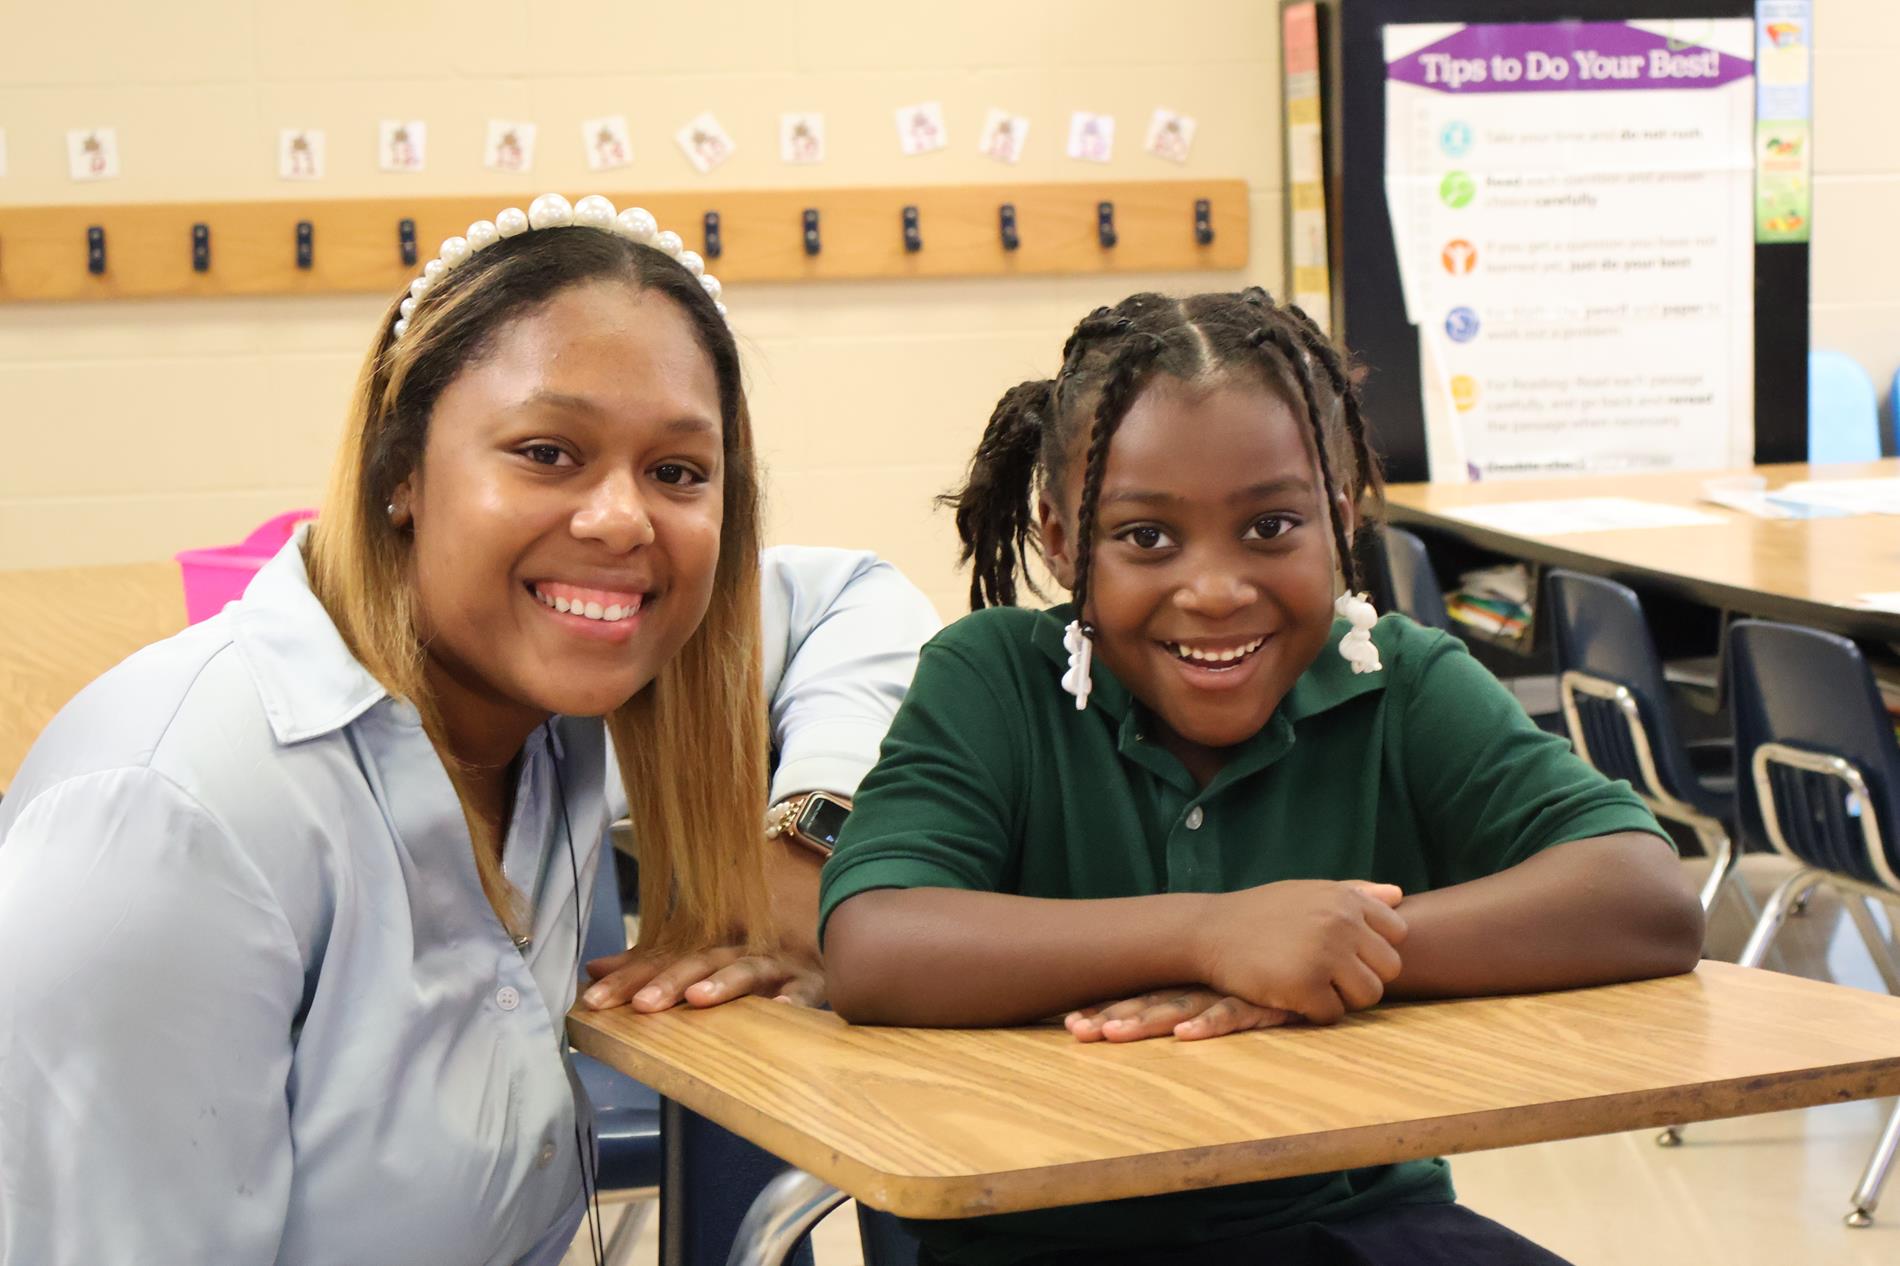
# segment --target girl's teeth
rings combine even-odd
[[[603,610],[600,604],[591,602],[584,605],[583,613],[589,620],[600,620],[603,615]]]
[[[554,599],[553,604],[556,610],[563,613],[569,612],[570,604],[566,598],[558,597]]]
[[[596,621],[613,622],[633,616],[639,609],[639,603],[602,605],[598,603],[587,603],[562,597],[542,594],[537,591],[536,596],[543,604],[558,612],[572,614]]]
[[[622,608],[617,604],[607,606],[604,612],[604,619],[608,621],[616,621],[620,619],[622,614]]]

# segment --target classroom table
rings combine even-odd
[[[1698,500],[1705,482],[1731,475],[1762,475],[1770,489],[1809,478],[1900,478],[1900,459],[1874,463],[1812,467],[1802,464],[1768,465],[1741,470],[1627,474],[1453,484],[1396,484],[1387,489],[1389,521],[1512,558],[1592,573],[1725,612],[1797,623],[1872,641],[1900,642],[1900,613],[1857,606],[1859,594],[1900,590],[1900,517],[1871,515],[1807,519],[1765,519]],[[1709,525],[1586,532],[1538,537],[1516,535],[1452,517],[1446,512],[1479,505],[1589,497],[1619,497],[1693,508],[1720,520]]]
[[[59,569],[0,571],[0,713],[0,792],[8,786],[34,740],[61,707],[89,682],[141,647],[186,628],[181,574],[176,563],[166,562]]]
[[[1549,994],[1385,1005],[1329,1028],[1289,1027],[1190,1043],[1079,1044],[1062,1029],[932,1030],[848,1026],[832,1014],[752,998],[706,1010],[572,1012],[568,1029],[576,1046],[796,1166],[769,1185],[749,1214],[730,1261],[771,1266],[844,1195],[907,1218],[954,1218],[1147,1195],[1900,1093],[1900,999],[1713,961],[1677,978]]]

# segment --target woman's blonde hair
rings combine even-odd
[[[591,228],[528,232],[490,247],[446,275],[416,304],[400,341],[391,332],[399,310],[392,303],[359,377],[347,433],[333,470],[329,493],[306,550],[312,586],[354,654],[390,692],[415,704],[463,803],[483,889],[510,934],[524,931],[528,913],[502,872],[500,838],[471,809],[467,771],[450,753],[427,677],[410,566],[411,533],[392,524],[385,505],[421,464],[431,413],[440,394],[463,370],[486,354],[499,332],[572,285],[613,281],[667,297],[682,309],[716,373],[723,427],[723,529],[710,602],[703,623],[654,680],[606,717],[629,801],[640,872],[641,948],[676,950],[742,942],[758,949],[774,940],[762,858],[768,738],[762,697],[759,573],[761,506],[749,416],[734,339],[711,299],[685,267],[658,251]]]

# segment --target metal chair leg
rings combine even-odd
[[[1711,912],[1734,868],[1734,847],[1726,831],[1707,830],[1698,828],[1696,833],[1711,863],[1710,870],[1701,890],[1700,899],[1705,915]]]
[[[642,1230],[656,1202],[653,1198],[628,1202],[605,1247],[603,1258],[604,1266],[626,1266],[631,1260]]]
[[[773,1178],[755,1199],[745,1215],[727,1260],[727,1266],[780,1266],[807,1231],[833,1209],[848,1199],[842,1191],[795,1167]]]
[[[1855,1228],[1871,1227],[1880,1195],[1900,1148],[1900,1101],[1896,1101],[1879,1142],[1852,1197],[1853,1209],[1844,1219],[1847,1226]]]

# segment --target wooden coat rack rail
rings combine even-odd
[[[1236,270],[1248,263],[1249,195],[1243,180],[1212,180],[639,193],[604,191],[621,208],[641,204],[708,260],[708,269],[727,283],[746,282]],[[446,239],[511,204],[526,209],[531,195],[24,207],[0,207],[0,301],[398,291]]]

